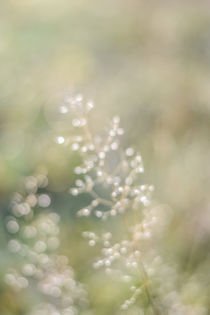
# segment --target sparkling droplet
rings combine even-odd
[[[72,146],[72,150],[74,151],[78,151],[79,149],[79,144],[77,143],[73,143]]]
[[[45,251],[46,249],[46,244],[42,241],[37,241],[35,245],[35,250],[40,253]]]
[[[103,214],[102,213],[101,211],[96,211],[95,213],[96,217],[101,218]]]
[[[124,134],[124,130],[121,128],[120,127],[117,131],[118,136],[119,135],[123,135]]]
[[[129,158],[130,157],[134,155],[134,149],[132,148],[127,148],[126,150],[126,154]]]
[[[93,102],[89,101],[86,106],[87,106],[87,108],[89,111],[93,109],[94,107],[94,106]]]
[[[80,127],[81,125],[81,123],[79,119],[73,119],[72,123],[73,127]]]
[[[38,199],[38,203],[40,207],[44,207],[45,208],[49,206],[51,202],[51,201],[50,197],[46,194],[43,194],[39,195]]]
[[[96,243],[95,240],[90,240],[89,243],[90,246],[95,246]]]
[[[111,149],[113,150],[117,150],[119,146],[117,142],[113,142],[111,145]]]
[[[10,220],[9,222],[8,220],[6,227],[7,225],[7,229],[10,233],[14,233],[13,234],[18,232],[19,228],[19,227],[18,223],[14,220]]]
[[[11,252],[16,253],[20,251],[21,247],[20,243],[16,240],[10,240],[8,243],[8,247]]]
[[[84,208],[82,212],[84,216],[89,216],[90,212],[91,211],[87,208],[85,208],[85,210]]]
[[[61,144],[62,144],[66,141],[65,140],[63,136],[60,136],[56,137],[56,143]]]
[[[35,266],[32,264],[25,264],[22,269],[24,275],[26,276],[30,276],[34,275],[34,274],[36,270]]]
[[[60,113],[65,114],[68,112],[68,108],[64,105],[60,106],[60,110],[59,108],[60,112]]]
[[[102,151],[101,153],[100,151],[98,155],[100,159],[104,159],[106,155],[105,156],[105,152]]]
[[[77,196],[79,192],[80,191],[76,188],[72,188],[71,190],[71,194],[74,196]]]
[[[115,116],[114,118],[113,116],[113,120],[114,124],[119,124],[120,120],[120,117],[119,116]]]
[[[144,172],[144,168],[142,167],[140,167],[136,169],[136,172],[139,173],[143,173]]]

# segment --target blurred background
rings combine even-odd
[[[73,169],[77,162],[70,152],[61,148],[52,140],[60,126],[59,116],[54,115],[54,109],[60,100],[60,95],[69,89],[83,94],[96,103],[95,124],[97,130],[116,113],[121,116],[122,125],[125,129],[124,145],[132,145],[140,151],[143,157],[146,173],[145,177],[147,182],[155,185],[154,197],[160,204],[168,204],[174,214],[169,243],[182,265],[190,257],[193,270],[209,259],[210,241],[210,92],[210,1],[130,0],[102,1],[60,0],[8,0],[0,2],[0,182],[1,234],[0,251],[1,260],[0,269],[0,314],[26,314],[24,296],[16,296],[4,285],[3,277],[8,260],[6,246],[7,235],[4,228],[4,219],[8,212],[11,193],[16,190],[21,177],[27,175],[40,168],[48,169],[49,181],[49,192],[52,196],[54,208],[61,214],[62,246],[61,251],[69,257],[79,279],[90,285],[90,299],[96,314],[112,314],[116,297],[102,275],[97,275],[101,282],[101,288],[90,272],[88,257],[92,256],[81,237],[82,226],[73,215],[83,201],[74,199],[67,193],[74,180]],[[95,224],[90,219],[81,222],[86,228]],[[71,122],[65,121],[66,127]]]

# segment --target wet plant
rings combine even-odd
[[[81,164],[76,166],[74,171],[77,177],[74,187],[70,189],[71,195],[89,194],[91,201],[76,214],[80,217],[87,217],[91,216],[105,223],[100,224],[100,231],[83,231],[83,237],[87,239],[89,246],[100,248],[98,255],[94,260],[92,267],[96,270],[103,268],[106,275],[110,277],[110,281],[114,278],[127,283],[130,292],[125,300],[119,306],[119,313],[126,312],[130,314],[137,306],[137,314],[206,314],[205,304],[200,303],[200,295],[191,303],[193,292],[193,287],[199,287],[198,277],[192,276],[186,277],[186,286],[179,286],[182,282],[176,262],[172,261],[162,249],[164,232],[171,219],[171,214],[166,207],[159,205],[152,197],[154,186],[144,182],[144,168],[141,155],[132,147],[124,147],[122,138],[124,131],[120,124],[120,116],[115,116],[100,134],[96,135],[92,130],[91,113],[94,106],[91,101],[85,101],[81,95],[67,97],[60,110],[64,115],[70,112],[73,116],[72,123],[75,136],[70,138],[61,137],[63,145],[71,146],[72,151],[80,155]],[[115,221],[116,228],[112,228],[111,221]]]
[[[113,281],[119,283],[120,290],[113,314],[184,315],[207,315],[208,289],[203,280],[203,273],[206,269],[205,265],[195,272],[183,271],[180,267],[179,260],[175,255],[171,255],[165,246],[166,239],[172,217],[172,213],[169,208],[156,202],[153,196],[154,186],[146,181],[142,156],[132,146],[124,147],[123,140],[124,131],[120,123],[120,117],[116,115],[100,132],[96,132],[93,123],[92,112],[94,105],[92,101],[87,101],[80,95],[67,95],[59,108],[60,114],[66,117],[65,121],[72,124],[70,133],[60,131],[54,139],[58,147],[63,146],[71,151],[79,162],[74,169],[75,182],[73,187],[69,187],[70,194],[75,198],[82,194],[87,204],[77,211],[78,223],[90,219],[94,223],[92,229],[82,231],[82,236],[96,254],[92,259],[91,273],[102,273],[111,286]],[[87,293],[84,286],[77,281],[73,270],[70,266],[67,257],[57,254],[60,245],[59,230],[59,215],[51,209],[52,200],[46,190],[48,182],[47,175],[42,173],[33,175],[25,178],[22,191],[14,194],[11,204],[11,213],[6,219],[6,228],[11,236],[8,245],[10,253],[19,257],[18,263],[9,269],[4,279],[15,291],[30,289],[38,295],[42,302],[33,305],[29,310],[29,314],[36,315],[67,315],[82,314],[88,305]],[[87,314],[96,314],[94,308],[89,310]]]

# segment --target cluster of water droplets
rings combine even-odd
[[[63,136],[57,136],[56,141],[59,144],[67,144],[71,147],[72,151],[80,154],[82,158],[82,164],[75,167],[75,174],[79,176],[75,183],[75,187],[71,188],[70,192],[74,197],[82,193],[89,193],[94,198],[88,206],[78,212],[78,216],[88,216],[92,214],[99,218],[105,219],[110,216],[114,216],[131,208],[138,208],[140,204],[145,207],[150,206],[150,195],[154,188],[152,185],[139,185],[138,178],[144,171],[143,163],[141,157],[133,148],[129,147],[125,149],[121,148],[120,143],[120,137],[124,134],[124,130],[120,125],[120,118],[116,115],[112,120],[104,136],[96,136],[92,134],[89,124],[89,113],[93,107],[93,103],[84,101],[81,95],[67,98],[66,111],[62,105],[60,109],[65,115],[72,109],[75,115],[72,120],[72,126],[79,130],[76,135],[72,137],[70,142],[68,136],[65,140]]]
[[[141,184],[141,176],[144,171],[144,168],[141,156],[132,147],[122,148],[120,137],[124,134],[124,130],[120,125],[120,118],[116,115],[103,135],[95,136],[91,130],[89,120],[89,111],[84,110],[86,104],[82,98],[79,98],[79,103],[73,99],[72,109],[74,109],[75,115],[80,117],[81,121],[86,123],[75,124],[75,118],[73,118],[72,124],[78,131],[69,144],[73,152],[75,152],[80,155],[82,161],[81,165],[77,165],[74,170],[78,178],[75,182],[75,186],[69,190],[73,196],[77,196],[82,193],[89,194],[92,198],[89,204],[78,211],[78,216],[82,216],[87,217],[91,215],[103,220],[119,215],[124,221],[124,216],[132,211],[136,213],[138,221],[135,221],[128,226],[128,239],[120,240],[115,240],[111,232],[109,231],[99,235],[92,231],[87,231],[83,233],[83,237],[87,239],[89,246],[99,245],[101,249],[101,253],[92,264],[95,269],[104,268],[106,274],[114,276],[131,285],[132,296],[122,304],[122,311],[135,302],[141,291],[139,287],[142,285],[142,278],[137,286],[133,285],[138,277],[141,264],[141,242],[146,242],[151,239],[153,226],[158,221],[156,215],[153,211],[151,205],[151,195],[154,189],[153,185]]]
[[[117,216],[119,224],[123,226],[126,231],[121,238],[108,231],[98,234],[93,231],[83,231],[83,237],[87,240],[90,247],[100,248],[100,252],[93,262],[94,270],[104,269],[106,274],[129,284],[130,292],[130,297],[123,301],[120,308],[120,313],[127,310],[138,302],[138,312],[148,309],[152,313],[156,314],[185,315],[192,314],[206,315],[206,309],[199,306],[199,301],[194,304],[195,313],[183,296],[187,294],[184,289],[180,291],[179,284],[179,273],[176,265],[170,262],[166,263],[155,244],[161,234],[162,229],[168,219],[163,208],[155,206],[152,201],[151,196],[155,186],[142,183],[141,175],[145,172],[141,156],[132,147],[122,148],[120,137],[125,133],[120,124],[120,119],[117,115],[111,120],[110,124],[102,136],[92,133],[89,115],[93,107],[93,102],[86,102],[80,94],[66,99],[65,105],[61,105],[60,112],[66,114],[72,110],[75,116],[72,120],[74,130],[72,138],[59,136],[55,139],[58,144],[69,146],[73,153],[80,155],[81,165],[76,166],[74,171],[77,176],[74,187],[69,190],[74,197],[84,193],[91,197],[91,201],[83,208],[78,211],[78,216],[88,217],[92,215],[99,219],[106,220]],[[198,285],[196,281],[186,287]],[[140,302],[145,301],[145,295],[147,301],[146,306]]]
[[[5,283],[17,291],[28,288],[29,289],[36,288],[36,291],[43,303],[35,307],[31,314],[36,315],[71,315],[78,314],[80,308],[87,304],[87,299],[86,292],[82,284],[78,283],[75,278],[73,269],[69,265],[67,257],[55,254],[59,244],[59,215],[50,209],[51,199],[49,195],[45,192],[48,181],[46,176],[39,174],[25,178],[23,193],[15,193],[11,203],[11,214],[6,219],[6,227],[11,236],[8,242],[8,248],[11,253],[19,256],[18,262],[8,270],[5,276]]]

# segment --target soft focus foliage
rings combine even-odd
[[[168,305],[179,298],[191,307],[184,314],[208,314],[210,307],[209,251],[210,237],[210,201],[209,197],[210,169],[209,165],[210,155],[209,137],[210,131],[210,96],[209,92],[210,70],[209,64],[210,54],[210,6],[208,1],[124,0],[111,1],[25,0],[9,0],[0,2],[0,85],[1,89],[0,104],[0,176],[1,237],[0,250],[1,259],[0,276],[0,315],[28,314],[29,306],[41,303],[40,296],[25,292],[14,292],[4,281],[8,269],[18,267],[21,262],[20,256],[8,252],[7,244],[10,238],[7,228],[14,229],[18,226],[8,221],[11,211],[11,197],[15,191],[24,192],[18,186],[27,175],[48,173],[49,185],[40,193],[45,195],[42,201],[47,202],[46,196],[50,196],[52,211],[60,215],[60,245],[57,255],[68,257],[76,279],[87,286],[91,313],[103,315],[116,313],[127,298],[136,293],[127,283],[119,284],[118,279],[108,276],[100,268],[96,271],[91,267],[100,251],[100,244],[88,247],[88,241],[82,237],[82,233],[93,230],[97,239],[103,238],[107,223],[94,216],[77,217],[78,210],[86,208],[93,199],[88,195],[71,196],[68,189],[73,188],[77,176],[73,170],[82,162],[69,146],[62,145],[63,139],[75,136],[71,123],[73,116],[65,114],[65,106],[62,102],[69,93],[80,91],[97,105],[91,117],[91,126],[93,134],[97,135],[109,128],[113,116],[121,116],[121,125],[126,131],[120,142],[125,149],[131,146],[141,153],[144,161],[145,174],[141,174],[140,185],[146,184],[155,186],[152,199],[157,212],[166,219],[164,227],[155,239],[155,247],[164,261],[157,259],[150,266],[152,253],[147,253],[145,259],[152,270],[159,270],[162,279],[151,272],[154,284],[163,279],[165,286],[159,294],[176,287],[175,291],[160,304]],[[118,215],[109,221],[109,230],[120,238],[123,233]],[[141,314],[139,306],[147,304],[147,298],[139,296],[138,303],[128,310],[128,314]]]

